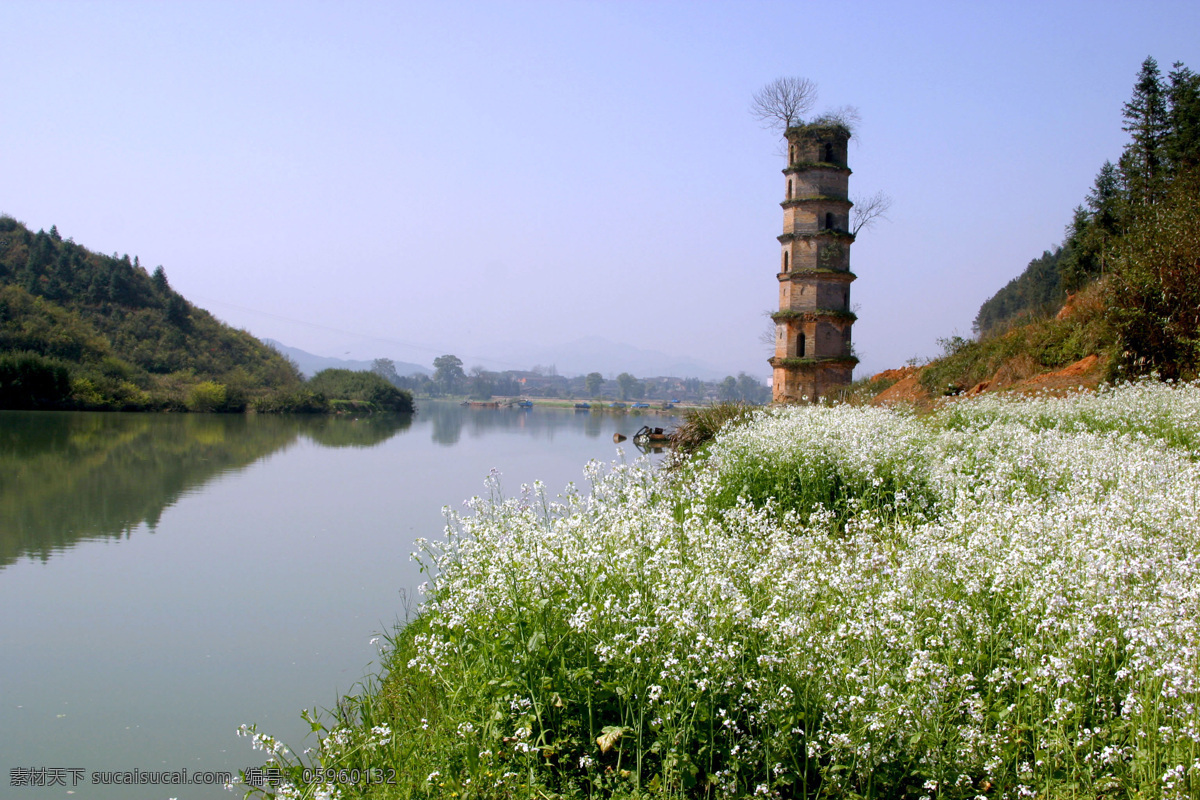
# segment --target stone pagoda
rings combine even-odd
[[[781,269],[777,276],[779,283],[779,311],[772,315],[776,328],[775,355],[769,360],[773,368],[773,400],[777,403],[814,402],[835,396],[850,383],[856,360],[851,351],[851,329],[856,317],[850,310],[850,285],[856,276],[849,271],[849,252],[855,236],[850,231],[848,187],[847,145],[851,132],[843,125],[820,122],[787,129],[788,165],[783,171],[786,181],[783,234],[778,237],[782,245]]]

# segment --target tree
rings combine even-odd
[[[165,295],[169,289],[169,283],[164,268],[160,265],[155,268],[151,277],[151,281],[155,291],[161,295]]]
[[[182,296],[172,291],[168,296],[166,306],[167,318],[175,325],[179,327],[185,327],[189,323],[190,317],[190,308],[188,303]]]
[[[772,318],[773,311],[766,310],[761,313],[766,319],[764,326],[760,331],[758,338],[759,343],[765,346],[769,353],[774,354],[777,347],[777,339],[780,337],[779,326]]]
[[[1107,160],[1098,174],[1086,200],[1086,207],[1080,206],[1075,209],[1072,221],[1067,230],[1067,239],[1060,265],[1062,288],[1069,292],[1077,291],[1093,279],[1107,272],[1108,252],[1120,229],[1122,210],[1120,179],[1115,166]]]
[[[728,376],[718,384],[717,391],[718,399],[723,402],[735,402],[738,398],[738,386],[737,379],[732,376]]]
[[[886,219],[886,214],[892,205],[892,199],[881,190],[868,198],[855,200],[851,214],[851,233],[856,236],[861,230],[871,228],[877,220]]]
[[[1161,378],[1192,379],[1200,372],[1200,207],[1194,199],[1200,195],[1200,170],[1176,178],[1161,203],[1146,210],[1117,245],[1113,276],[1108,286],[1108,318],[1119,338],[1118,367],[1127,376],[1158,374]]]
[[[386,380],[390,383],[396,386],[400,386],[400,378],[396,370],[395,365],[393,360],[385,358],[378,358],[373,361],[371,372],[378,375]]]
[[[1180,62],[1176,62],[1169,74],[1170,85],[1167,89],[1168,110],[1167,115],[1167,128],[1164,144],[1164,154],[1169,172],[1172,176],[1200,166],[1200,76],[1186,67]]]
[[[1115,235],[1119,228],[1121,191],[1119,175],[1116,168],[1111,161],[1106,161],[1097,175],[1093,188],[1089,193],[1086,201],[1092,216],[1092,221],[1108,234]]]
[[[628,400],[633,393],[637,380],[631,373],[623,372],[617,376],[616,380],[618,385],[621,400]]]
[[[462,387],[466,380],[466,376],[463,370],[463,362],[456,356],[448,354],[434,358],[433,364],[435,368],[434,381],[444,393],[454,393]]]
[[[486,370],[480,366],[471,367],[470,392],[470,397],[474,399],[483,400],[491,399],[494,392],[494,384]]]
[[[767,388],[757,379],[741,371],[737,377],[737,394],[741,401],[752,404],[761,404],[767,401]]]
[[[598,397],[603,386],[604,379],[601,373],[597,372],[591,372],[585,378],[585,391],[589,397]]]
[[[815,83],[805,78],[790,77],[776,79],[766,85],[753,96],[750,108],[751,114],[762,123],[765,128],[782,132],[792,127],[802,124],[804,114],[811,109],[817,98],[817,87]]]
[[[1131,139],[1120,159],[1121,171],[1134,206],[1152,203],[1160,198],[1162,187],[1163,142],[1167,127],[1167,110],[1163,84],[1156,60],[1150,56],[1143,62],[1131,100],[1124,105],[1123,114],[1125,121],[1123,129],[1131,134]]]

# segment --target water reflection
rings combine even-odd
[[[304,437],[326,447],[373,447],[413,424],[411,415],[355,419],[291,416],[128,414],[0,411],[0,569],[25,555],[43,561],[83,540],[125,538],[141,524],[155,530],[164,510],[188,492],[225,473],[238,471]]]
[[[419,424],[431,423],[433,442],[447,446],[457,444],[464,434],[473,439],[495,432],[517,432],[537,438],[553,440],[557,433],[567,430],[581,430],[588,438],[595,438],[613,427],[614,416],[603,410],[575,413],[573,409],[546,407],[529,409],[509,408],[468,408],[454,403],[426,401],[419,406],[417,420]],[[642,423],[638,412],[616,415],[617,420],[636,421],[635,428]],[[654,419],[672,421],[674,417],[655,416]],[[656,425],[665,424],[660,420]]]
[[[424,403],[417,408],[422,423],[429,422],[432,427],[432,440],[441,445],[450,446],[457,443],[461,435],[464,414],[462,408],[450,403]]]
[[[351,419],[332,417],[314,417],[306,420],[309,424],[302,429],[304,435],[322,446],[333,448],[349,447],[358,448],[371,448],[383,443],[397,434],[408,430],[413,424],[413,414],[392,415],[388,414]]]
[[[303,439],[328,448],[373,448],[400,434],[428,424],[433,442],[446,446],[500,432],[553,441],[557,433],[573,430],[593,439],[616,428],[636,428],[643,422],[635,415],[614,418],[603,412],[575,413],[568,409],[469,409],[450,403],[424,402],[416,414],[357,418],[269,415],[112,414],[67,412],[0,412],[0,570],[24,556],[44,561],[84,540],[126,538],[141,524],[155,530],[164,511],[181,497],[226,473],[238,471]]]

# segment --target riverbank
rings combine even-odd
[[[433,397],[417,395],[416,400],[428,399],[446,402],[460,402],[466,405],[482,408],[491,407],[518,407],[523,403],[528,403],[527,408],[571,409],[601,413],[620,413],[676,416],[687,411],[705,407],[697,403],[647,403],[640,407],[630,401],[617,401],[604,399],[546,398],[537,398],[522,396],[499,396],[484,400],[480,400],[464,396],[448,397]]]
[[[474,501],[446,541],[422,543],[421,558],[432,579],[420,617],[395,635],[380,679],[321,722],[315,766],[395,775],[395,785],[341,785],[342,797],[738,797],[755,795],[809,797],[1183,797],[1200,795],[1196,654],[1200,649],[1200,387],[1147,383],[1062,399],[989,397],[955,403],[921,417],[898,411],[843,406],[768,410],[723,433],[673,474],[626,463],[591,469],[591,492],[554,503],[537,495]],[[288,781],[315,797],[299,762],[276,750]]]

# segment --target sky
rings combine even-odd
[[[939,338],[969,335],[979,305],[1056,243],[1105,159],[1116,160],[1126,140],[1120,113],[1144,58],[1154,56],[1165,73],[1176,60],[1200,70],[1200,4],[1081,2],[932,3],[700,2],[6,2],[4,45],[0,47],[0,211],[101,252],[136,255],[147,268],[162,265],[176,290],[232,325],[321,355],[366,359],[384,356],[428,365],[443,352],[495,368],[528,369],[527,353],[594,337],[767,378],[766,314],[777,308],[784,165],[778,135],[762,128],[747,110],[753,93],[777,76],[806,76],[820,87],[816,110],[852,104],[862,117],[849,154],[851,199],[885,191],[894,201],[886,219],[861,235],[850,251],[858,377],[937,354]]]

